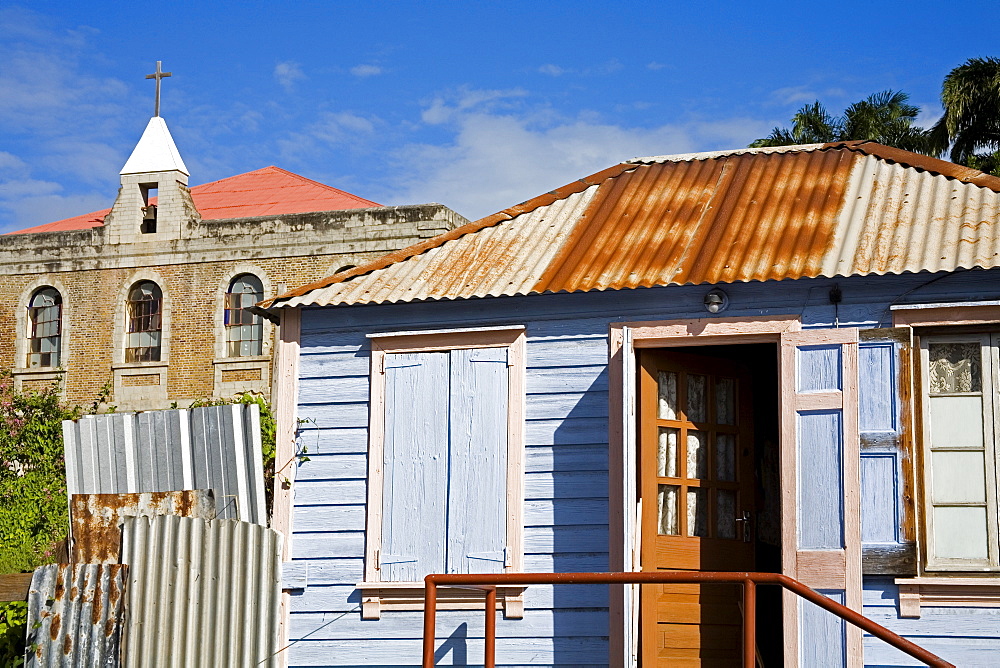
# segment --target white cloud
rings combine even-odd
[[[566,71],[565,69],[557,65],[553,64],[546,64],[538,67],[538,72],[544,74],[556,77],[563,75]]]
[[[668,67],[666,64],[653,61],[647,64],[646,67],[648,69],[654,71],[660,70]]]
[[[275,67],[273,74],[275,79],[287,92],[291,92],[294,88],[296,82],[307,78],[301,69],[301,65],[293,61],[279,62]]]
[[[528,93],[523,89],[485,90],[462,88],[457,91],[434,97],[421,115],[421,120],[427,124],[436,125],[449,122],[458,114],[470,111],[477,108],[481,111],[491,110],[508,105],[511,101],[526,97]]]
[[[380,75],[384,72],[383,68],[380,66],[372,64],[359,64],[350,69],[351,74],[361,78]]]
[[[755,119],[737,118],[713,122],[697,121],[648,127],[626,127],[602,122],[592,117],[568,119],[553,118],[549,113],[494,113],[477,109],[464,111],[449,106],[455,137],[449,144],[410,144],[396,154],[400,171],[399,188],[381,195],[382,200],[396,203],[441,202],[470,218],[478,218],[538,195],[632,157],[739,147],[770,129],[768,124]]]

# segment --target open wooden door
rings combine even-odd
[[[641,352],[640,399],[640,479],[642,506],[642,570],[754,571],[754,470],[751,387],[748,372],[731,360],[664,350],[645,350]],[[739,587],[735,585],[644,585],[641,597],[642,666],[731,666],[740,664],[742,615],[739,605]]]
[[[786,574],[857,611],[861,612],[860,463],[858,429],[858,329],[810,330],[781,334],[781,411],[782,570]],[[861,631],[815,605],[786,592],[783,603],[785,640],[785,665],[833,668],[861,666]]]

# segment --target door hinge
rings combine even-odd
[[[374,555],[374,569],[376,570],[380,570],[380,550],[375,550]]]

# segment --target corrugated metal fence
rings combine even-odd
[[[37,568],[32,578],[28,599],[28,626],[26,666],[30,668],[70,667],[113,668],[120,665],[119,661],[123,622],[125,578],[127,567],[119,564],[51,564]]]
[[[231,520],[206,520],[174,516],[132,517],[124,519],[122,561],[128,565],[128,649],[125,666],[163,666],[165,661],[177,666],[278,666],[281,559],[281,535],[268,528]]]
[[[198,489],[214,490],[219,517],[238,519],[266,526],[262,461],[258,405],[237,405],[91,416],[63,423],[68,489],[69,494],[87,494],[161,492]]]

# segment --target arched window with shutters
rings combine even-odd
[[[160,361],[161,355],[162,331],[162,293],[158,285],[151,281],[143,281],[134,285],[129,293],[126,305],[126,332],[125,363]]]
[[[226,333],[226,357],[235,357],[258,356],[262,354],[263,332],[262,318],[246,309],[263,299],[263,285],[259,278],[251,274],[242,274],[233,279],[226,294],[224,322]]]
[[[28,306],[29,334],[27,364],[28,368],[55,367],[60,366],[60,356],[62,329],[62,299],[60,294],[54,287],[43,287],[36,291],[32,296]]]

